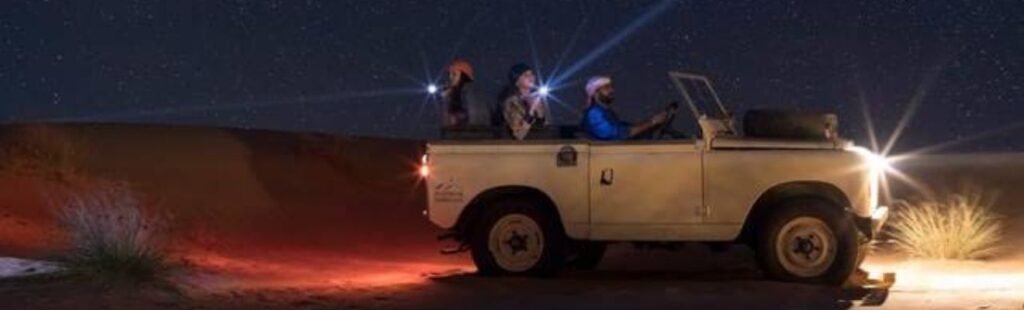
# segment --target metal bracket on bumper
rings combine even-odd
[[[888,219],[889,215],[890,215],[889,208],[885,206],[878,206],[875,210],[871,216],[871,227],[872,235],[877,234],[881,228]]]
[[[869,239],[873,239],[880,230],[889,217],[889,208],[885,206],[879,206],[873,212],[870,217],[854,217],[854,221],[857,228],[859,230]]]
[[[448,255],[455,254],[468,251],[470,248],[468,243],[464,242],[459,242],[458,246],[452,247],[445,247],[440,250],[441,254]],[[449,240],[458,240],[456,232],[452,231],[447,232],[443,233],[436,238],[440,241]]]

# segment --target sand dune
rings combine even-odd
[[[422,256],[423,252],[413,253],[408,251],[430,249],[431,254],[436,253],[433,242],[437,231],[420,215],[423,208],[422,189],[415,176],[415,165],[423,143],[414,141],[338,137],[316,134],[300,134],[207,128],[123,125],[70,125],[57,128],[65,138],[75,141],[82,153],[80,165],[86,174],[127,182],[160,209],[170,211],[183,229],[178,232],[213,247],[244,246],[257,239],[261,245],[301,246],[306,245],[333,247],[348,253],[373,250],[400,249],[394,256]],[[46,187],[36,178],[6,175],[0,178],[0,208],[5,219],[22,224],[21,232],[9,231],[0,236],[0,244],[17,246],[24,253],[25,231],[52,225],[52,214],[46,207]],[[20,127],[0,128],[0,136],[16,134]],[[38,244],[36,250],[51,250],[53,244]]]
[[[468,275],[473,270],[465,255],[441,256],[435,236],[439,231],[420,215],[424,204],[423,189],[415,175],[415,165],[424,145],[422,141],[340,137],[327,135],[194,127],[80,124],[48,127],[73,142],[81,152],[76,163],[84,174],[128,182],[158,207],[175,215],[180,254],[196,263],[196,274],[186,275],[182,282],[203,289],[285,289],[285,303],[320,297],[286,293],[295,286],[328,288],[327,305],[366,305],[397,308],[418,307],[425,303],[440,307],[474,305],[518,308],[515,291],[533,294],[528,305],[557,301],[547,306],[581,306],[592,300],[608,300],[607,307],[638,305],[653,307],[690,304],[698,297],[701,305],[717,305],[744,295],[741,305],[787,305],[795,307],[847,308],[851,304],[846,293],[759,281],[749,250],[742,249],[716,254],[699,245],[677,252],[637,252],[626,246],[615,246],[599,273],[570,274],[558,281],[481,279]],[[1024,164],[1023,154],[929,156],[898,164],[902,170],[932,188],[953,188],[964,179],[986,187],[1004,192],[996,207],[1008,218],[1007,253],[1001,260],[1023,261],[1024,214],[1019,204],[1024,201],[1024,175],[1017,173]],[[45,178],[0,173],[0,256],[46,257],[60,246],[52,214],[46,204],[49,188]],[[21,133],[26,126],[0,126],[0,144]],[[929,306],[931,295],[910,295],[904,305]],[[894,183],[894,197],[908,197],[917,194],[909,187]],[[241,299],[239,308],[266,305],[252,302],[247,294],[224,293]],[[379,299],[378,294],[392,294],[400,297]],[[798,301],[784,296],[804,296]],[[370,287],[391,287],[382,291]]]
[[[47,126],[56,133],[45,136],[73,141],[81,154],[77,164],[88,174],[128,182],[163,210],[171,211],[182,228],[181,235],[211,248],[246,247],[256,240],[263,246],[310,247],[350,254],[370,253],[398,258],[437,257],[436,230],[420,215],[424,204],[423,190],[414,173],[417,159],[423,148],[423,141],[338,137],[329,135],[195,127],[100,124]],[[1015,189],[1024,184],[1024,175],[1014,172],[1024,167],[1024,154],[925,155],[897,164],[898,168],[932,189],[956,188],[961,182],[972,182],[1002,194],[996,208],[1009,219],[1008,236],[1024,236],[1023,210],[1024,192]],[[2,174],[0,178],[0,221],[6,223],[0,231],[0,245],[17,254],[41,253],[54,248],[45,232],[52,229],[52,217],[46,206],[47,189],[39,179]],[[909,198],[920,193],[902,183],[892,181],[894,198]],[[25,132],[25,126],[0,127],[0,143]]]

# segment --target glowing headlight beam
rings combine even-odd
[[[858,101],[860,105],[862,110],[862,114],[867,132],[872,151],[879,152],[879,142],[877,136],[875,132],[874,123],[866,100],[863,88],[858,84],[857,88],[858,92]]]
[[[890,159],[883,156],[877,154],[873,154],[873,156],[868,157],[869,163],[872,169],[876,171],[883,172],[888,172],[893,170]]]
[[[849,151],[859,154],[866,162],[870,169],[874,171],[884,172],[892,170],[891,161],[890,159],[881,154],[876,153],[863,147],[858,146],[854,146],[847,149]]]
[[[920,148],[901,154],[901,156],[910,156],[921,155],[937,151],[965,143],[984,139],[986,138],[1024,128],[1024,121],[1017,122],[984,131],[977,134],[961,138],[951,141],[933,145]]]
[[[886,175],[882,175],[879,179],[879,186],[878,190],[879,190],[878,194],[881,196],[877,197],[882,200],[885,204],[890,204],[894,201],[893,197],[891,183],[890,185],[889,179]]]
[[[898,181],[908,186],[918,194],[925,197],[935,197],[935,192],[922,182],[908,175],[901,171],[895,169],[890,171],[888,175],[892,176],[894,180]],[[884,180],[888,180],[888,178],[884,178]]]
[[[886,144],[882,150],[881,154],[889,154],[902,134],[905,129],[909,125],[916,113],[921,103],[937,80],[942,70],[941,65],[929,73],[929,74],[915,92],[897,125]]]

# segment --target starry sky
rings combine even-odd
[[[619,113],[626,119],[641,120],[679,96],[666,75],[669,69],[709,74],[726,104],[736,111],[759,108],[838,112],[842,133],[866,145],[865,107],[880,138],[888,137],[906,119],[897,152],[983,135],[983,139],[965,141],[940,151],[1023,151],[1024,95],[1024,1],[870,1],[848,0],[783,1],[502,0],[488,1],[360,1],[222,1],[208,0],[150,1],[132,0],[104,1],[8,0],[0,2],[0,117],[5,122],[44,121],[167,123],[410,138],[435,138],[439,120],[434,100],[425,95],[425,85],[440,76],[446,62],[456,56],[468,59],[476,67],[478,88],[484,98],[495,98],[511,65],[521,61],[533,65],[545,81],[557,81],[553,111],[556,123],[575,124],[583,101],[582,81],[594,74],[610,74],[616,82]],[[691,120],[680,116],[675,125],[692,131]]]

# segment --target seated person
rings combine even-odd
[[[550,123],[548,104],[536,91],[536,77],[532,69],[524,64],[517,64],[511,68],[508,77],[510,83],[503,92],[499,99],[503,124],[507,128],[507,132],[518,140],[524,140],[533,128],[542,127]]]
[[[445,107],[442,122],[444,128],[463,128],[469,126],[485,126],[489,124],[487,107],[480,101],[473,88],[474,76],[473,69],[469,62],[462,59],[455,59],[448,65],[448,82],[442,93],[442,99]]]
[[[589,79],[585,87],[588,103],[581,126],[591,139],[609,141],[624,140],[641,137],[664,125],[669,120],[670,110],[663,111],[653,116],[648,122],[633,124],[620,120],[615,112],[611,109],[611,105],[614,100],[614,92],[611,79],[606,76],[597,76]]]

